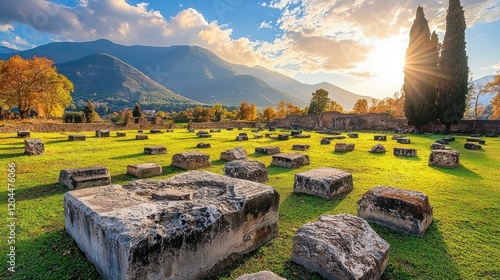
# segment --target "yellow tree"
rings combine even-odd
[[[268,122],[273,120],[276,116],[276,110],[272,107],[267,107],[263,112],[263,119]]]
[[[496,119],[500,118],[500,74],[497,74],[494,78],[494,80],[486,84],[487,85],[483,88],[486,92],[495,93],[496,91],[496,95],[492,98],[490,102],[493,107],[493,114],[491,118],[492,119]]]
[[[36,110],[40,116],[51,116],[58,117],[62,116],[65,108],[71,104],[72,98],[70,94],[74,89],[73,83],[67,79],[64,75],[58,74],[53,61],[46,58],[41,58],[34,56],[33,59],[24,59],[17,54],[8,60],[0,63],[0,99],[3,99],[8,106],[18,108],[22,119],[28,117],[31,110]]]
[[[342,106],[335,101],[331,101],[329,105],[329,106],[328,110],[331,111],[343,112],[344,110]]]
[[[359,99],[355,102],[353,110],[354,113],[362,114],[366,114],[368,111],[368,101],[365,99]]]

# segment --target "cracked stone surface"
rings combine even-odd
[[[296,193],[304,193],[321,197],[328,199],[334,199],[349,193],[353,190],[353,181],[351,173],[346,172],[338,169],[327,167],[312,169],[305,172],[295,174],[293,191]]]

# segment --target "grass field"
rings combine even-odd
[[[461,166],[455,170],[428,167],[429,146],[441,136],[409,136],[413,144],[401,145],[390,139],[383,144],[389,152],[381,155],[369,154],[370,148],[376,144],[371,133],[360,133],[360,139],[347,139],[342,141],[356,144],[355,151],[343,154],[333,153],[335,140],[329,145],[320,145],[321,134],[311,133],[311,139],[293,139],[286,141],[262,139],[239,142],[234,140],[239,131],[224,131],[212,134],[212,138],[201,139],[183,129],[176,129],[174,133],[148,134],[149,140],[135,141],[136,131],[127,131],[127,138],[116,138],[114,131],[111,138],[96,138],[92,132],[85,132],[87,142],[68,142],[68,133],[32,133],[31,137],[40,138],[45,142],[45,154],[40,156],[24,156],[24,141],[13,134],[0,134],[0,157],[3,167],[0,175],[2,186],[0,193],[1,203],[0,220],[7,221],[7,189],[8,163],[16,163],[16,270],[14,274],[7,271],[7,261],[9,229],[5,226],[0,227],[0,278],[25,279],[100,279],[99,274],[64,229],[63,195],[67,190],[57,182],[59,171],[63,169],[97,165],[107,166],[110,171],[113,183],[123,184],[135,179],[125,174],[127,164],[150,162],[162,164],[166,178],[185,171],[170,166],[172,155],[179,152],[194,150],[198,142],[209,142],[213,148],[200,150],[211,155],[212,165],[207,171],[222,174],[225,162],[219,159],[221,151],[240,146],[246,148],[250,159],[259,160],[268,166],[270,180],[266,183],[276,188],[280,194],[280,214],[279,235],[269,243],[235,263],[213,279],[234,279],[240,275],[267,269],[287,279],[322,279],[318,274],[311,273],[290,261],[293,236],[302,224],[315,220],[322,214],[356,213],[356,206],[363,193],[377,185],[384,185],[420,191],[427,194],[434,209],[434,221],[423,237],[409,236],[372,223],[374,230],[391,245],[389,264],[381,279],[500,279],[500,138],[487,138],[483,150],[471,151],[462,148],[466,137],[459,137],[448,146],[461,152]],[[333,167],[352,172],[355,190],[342,199],[331,201],[311,196],[292,194],[294,173],[325,166]],[[283,152],[291,152],[292,144],[309,143],[311,147],[306,153],[310,156],[311,165],[294,170],[270,166],[271,156],[254,155],[254,147],[277,144]],[[400,158],[393,156],[392,149],[398,146],[418,148],[418,158]],[[168,155],[145,155],[142,148],[148,145],[165,145],[168,150]],[[253,134],[246,129],[251,139]]]

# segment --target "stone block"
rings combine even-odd
[[[288,134],[278,134],[278,140],[282,141],[287,140],[289,140],[290,135]]]
[[[252,129],[251,132],[253,133],[257,133],[261,131],[258,129]]]
[[[323,138],[320,143],[322,144],[320,145],[327,145],[331,144],[331,140],[326,138]]]
[[[25,150],[24,154],[29,155],[27,156],[39,155],[43,154],[45,150],[44,149],[44,143],[41,139],[37,138],[34,138],[30,139],[26,139],[24,140]]]
[[[247,153],[245,149],[241,147],[239,147],[221,152],[220,159],[223,160],[230,161],[239,160],[243,160],[248,158]]]
[[[474,143],[469,142],[465,142],[467,143],[464,143],[464,148],[468,150],[478,150],[482,149],[482,146]]]
[[[271,127],[267,130],[271,132],[276,131],[276,128],[275,127]]]
[[[290,134],[292,136],[296,136],[302,134],[302,130],[292,130]]]
[[[72,134],[74,135],[69,135],[68,138],[69,141],[86,141],[86,136],[81,134]]]
[[[152,155],[165,154],[167,154],[167,148],[163,146],[146,146],[148,147],[144,147],[144,153]]]
[[[386,151],[385,147],[383,145],[379,144],[378,144],[373,147],[372,148],[370,151],[372,153],[385,153]]]
[[[31,137],[31,134],[29,130],[24,130],[26,131],[17,131],[17,137],[20,138],[27,138]]]
[[[108,130],[96,130],[96,132],[95,130],[96,134],[95,136],[100,138],[103,137],[110,137],[110,131]]]
[[[247,135],[239,135],[236,137],[236,141],[248,141],[249,139]]]
[[[141,130],[138,130],[138,133],[143,133],[145,131]]]
[[[146,140],[150,139],[148,137],[148,135],[144,134],[137,134],[136,136],[136,140]]]
[[[417,157],[417,151],[416,149],[408,148],[396,148],[398,147],[394,148],[394,154],[395,156],[408,157]]]
[[[59,175],[58,182],[66,186],[70,190],[86,188],[109,185],[111,184],[111,177],[109,171],[106,167],[98,166],[91,166],[87,167],[61,170]]]
[[[166,129],[166,132],[174,132],[174,129]]]
[[[298,139],[307,138],[311,138],[311,135],[304,134],[301,134],[293,136],[293,138],[300,138]]]
[[[365,193],[358,202],[358,216],[366,220],[386,226],[399,231],[414,235],[422,236],[433,221],[433,207],[429,204],[429,200],[427,195],[423,193],[415,191],[382,186],[378,186]]]
[[[374,135],[374,140],[379,141],[385,141],[387,140],[387,136],[385,135]]]
[[[259,183],[232,178],[207,172],[196,171],[182,174],[164,180],[136,180],[124,186],[114,185],[71,191],[66,193],[64,197],[65,228],[70,235],[104,279],[142,280],[147,279],[177,280],[182,279],[204,279],[221,270],[246,254],[257,249],[276,236],[278,232],[279,206],[279,193],[271,187]]]
[[[305,151],[309,149],[310,147],[310,145],[306,144],[295,144],[292,146],[292,150],[296,150]]]
[[[428,165],[431,166],[441,167],[448,168],[455,168],[459,166],[460,166],[460,162],[459,158],[460,154],[458,151],[452,150],[433,150],[430,155],[429,158]]]
[[[328,131],[327,134],[332,135],[340,135],[343,133],[339,131]]]
[[[353,181],[351,173],[346,172],[335,168],[324,167],[324,168],[313,169],[302,173],[295,174],[293,192],[298,193],[304,193],[321,197],[328,199],[334,199],[347,194],[353,190]]]
[[[221,129],[210,129],[210,133],[220,133],[221,131]]]
[[[262,147],[256,147],[255,149],[255,153],[265,154],[270,155],[275,155],[280,153],[280,148],[276,146],[266,146]]]
[[[310,160],[308,155],[303,154],[299,153],[279,153],[281,154],[274,155],[272,156],[272,160],[271,165],[276,166],[287,168],[297,168],[308,165],[310,164]]]
[[[150,132],[152,134],[162,134],[163,132],[159,129],[151,129]]]
[[[270,271],[259,271],[261,272],[250,274],[245,274],[235,279],[237,280],[287,280],[284,278],[280,277],[272,272]]]
[[[254,139],[262,139],[263,137],[263,135],[261,134],[254,134]]]
[[[357,133],[348,133],[348,137],[351,138],[359,138],[359,134]]]
[[[393,140],[397,140],[401,138],[404,138],[404,136],[400,135],[393,135],[391,139]]]
[[[153,163],[142,163],[144,164],[127,165],[127,174],[143,179],[146,178],[163,175],[163,171],[161,166],[157,164]]]
[[[232,127],[228,127],[227,130],[230,131],[234,130],[234,128]]]
[[[333,140],[342,140],[346,139],[346,136],[341,135],[337,135],[335,136],[329,136],[325,137],[326,139]]]
[[[300,227],[293,239],[292,261],[310,270],[317,272],[326,279],[380,279],[389,261],[389,251],[390,245],[375,232],[366,221],[358,217],[347,214],[341,214],[337,215],[321,215],[318,220],[306,224]]]
[[[434,143],[430,146],[431,151],[432,150],[446,150],[446,146],[442,144],[436,142]]]
[[[195,133],[195,129],[189,128],[188,131],[189,132],[191,133]]]
[[[199,152],[195,151],[193,152],[188,152],[178,153],[173,156],[171,165],[177,167],[187,170],[206,168],[211,167],[210,156],[209,154],[203,154]]]
[[[446,137],[442,139],[449,142],[453,142],[457,139],[454,137],[448,136],[450,137]]]
[[[340,153],[353,151],[355,147],[355,144],[351,143],[336,143],[335,148],[335,152],[340,152]]]
[[[116,137],[126,137],[127,133],[126,135],[126,132],[116,132]]]
[[[397,139],[397,142],[401,144],[410,144],[411,142],[412,141],[408,138],[401,138]]]
[[[268,171],[264,163],[257,161],[240,160],[236,160],[228,163],[224,166],[224,175],[231,177],[236,178],[258,182],[264,182],[268,181]]]
[[[482,144],[479,142],[483,141],[485,141],[479,138],[466,138],[466,142],[476,142]]]
[[[443,139],[439,139],[434,142],[440,144],[445,145],[449,144],[449,142]]]
[[[478,138],[476,137],[481,137],[481,134],[474,133],[476,134],[472,134],[469,136],[473,137]]]
[[[211,148],[211,144],[210,143],[206,143],[202,142],[203,143],[198,143],[196,147],[197,148]]]

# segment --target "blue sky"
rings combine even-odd
[[[442,41],[448,1],[434,0],[405,0],[397,1],[375,0],[274,0],[260,1],[226,0],[195,1],[151,0],[146,3],[142,1],[108,0],[20,0],[10,1],[2,0],[0,4],[0,45],[18,49],[27,49],[53,41],[87,41],[106,38],[120,44],[166,46],[182,44],[197,45],[209,49],[227,61],[251,66],[258,65],[284,73],[302,82],[312,84],[326,81],[359,94],[382,98],[390,96],[402,86],[404,54],[408,43],[408,32],[414,18],[416,7],[422,4],[431,29],[437,31]],[[500,69],[500,0],[461,0],[466,14],[467,28],[467,49],[469,64],[475,78],[493,74]]]

